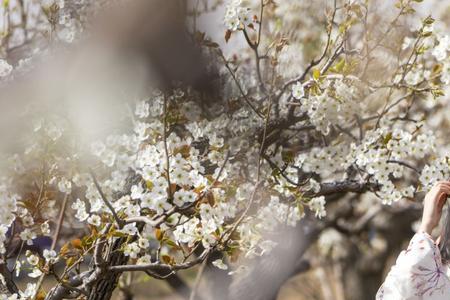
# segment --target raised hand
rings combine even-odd
[[[420,230],[425,232],[431,234],[432,230],[438,225],[442,212],[443,205],[445,204],[448,195],[450,195],[450,181],[443,181],[436,183],[426,195],[424,199],[424,206],[422,219],[421,223]]]

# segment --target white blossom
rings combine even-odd
[[[228,268],[228,266],[224,263],[222,259],[217,259],[213,261],[212,264],[216,267],[223,270],[227,270]]]
[[[67,194],[71,193],[72,185],[71,181],[63,177],[63,179],[62,177],[58,183],[58,188],[60,192]]]
[[[312,211],[313,210],[315,212],[315,216],[319,218],[326,217],[325,202],[326,204],[324,195],[319,197],[315,197],[310,200],[309,205]]]
[[[12,72],[13,68],[6,60],[2,59],[0,59],[0,77],[5,77],[9,75]]]
[[[100,226],[101,224],[101,220],[100,216],[96,215],[90,215],[92,216],[88,217],[87,222],[92,225],[95,226]]]
[[[296,82],[292,87],[292,96],[296,99],[301,99],[305,94],[303,86],[301,82]]]

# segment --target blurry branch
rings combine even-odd
[[[342,180],[344,181],[326,182],[320,184],[320,189],[318,193],[307,192],[304,194],[308,196],[312,195],[315,197],[324,195],[324,196],[333,194],[338,193],[350,192],[361,193],[371,189],[372,188],[377,188],[379,185],[364,181],[348,180]]]
[[[228,243],[232,235],[240,224],[241,224],[251,207],[254,201],[256,193],[259,187],[262,182],[258,181],[254,186],[252,193],[248,202],[246,206],[243,211],[239,217],[229,229],[225,230],[223,234],[221,236],[218,242],[222,242],[223,239],[224,243],[224,244]]]
[[[334,225],[340,232],[343,232],[349,234],[358,234],[364,230],[367,225],[378,213],[382,211],[382,207],[381,205],[377,205],[372,207],[354,223],[350,223],[349,221],[345,221],[344,219],[337,219]]]
[[[291,179],[285,174],[285,171],[288,166],[287,164],[282,168],[278,167],[278,165],[274,162],[272,161],[268,155],[264,154],[263,153],[263,157],[268,163],[272,169],[278,171],[279,173],[286,181],[295,186],[300,186],[306,183],[307,182],[302,183],[298,182],[295,182]]]
[[[227,60],[223,54],[222,51],[218,51],[218,55],[220,56],[224,63],[226,68],[229,72],[240,92],[245,101],[248,105],[260,118],[265,118],[251,102],[247,95],[244,91],[242,87],[242,86],[237,78],[235,73],[231,68],[228,61]]]
[[[260,85],[261,90],[265,93],[267,93],[267,89],[262,75],[261,68],[261,61],[263,58],[259,53],[259,47],[261,39],[261,35],[263,23],[263,18],[265,3],[264,5],[264,0],[260,0],[260,9],[259,26],[257,36],[257,40],[254,42],[251,41],[248,35],[248,33],[245,27],[244,26],[243,32],[245,39],[250,47],[253,51],[255,56],[256,67],[256,71]]]
[[[263,130],[262,137],[260,144],[258,160],[257,167],[256,182],[254,185],[252,193],[248,202],[246,206],[243,211],[239,217],[231,227],[223,233],[219,240],[219,244],[224,238],[226,244],[230,239],[232,235],[244,219],[252,206],[258,189],[263,182],[260,178],[261,174],[261,168],[263,157],[265,150],[265,146],[271,111],[273,103],[272,95],[273,89],[273,83],[275,79],[275,72],[273,69],[272,76],[272,80],[271,89],[269,93],[268,106]]]
[[[57,242],[59,238],[63,223],[66,209],[70,193],[66,193],[63,199],[62,206],[61,205],[60,213],[58,219],[57,225],[52,241],[51,248],[49,249],[54,250],[56,249]]]
[[[368,27],[368,19],[367,21],[369,10],[369,3],[367,2],[365,17],[364,22],[364,35],[365,43],[364,43],[366,51],[364,55],[361,59],[361,61],[367,60],[360,78],[364,78],[372,59],[371,55],[374,50],[381,45],[384,40],[389,34],[392,30],[392,29],[396,27],[397,22],[403,14],[406,7],[402,5],[399,12],[396,16],[390,23],[386,30],[372,47],[370,47],[370,42],[369,37],[371,33]]]
[[[358,141],[358,138],[355,136],[353,134],[350,130],[343,128],[339,125],[336,124],[335,127],[341,132],[345,134],[351,138],[352,139],[356,141]]]
[[[12,275],[10,271],[8,269],[6,259],[5,261],[2,257],[0,260],[0,275],[4,277],[3,278],[4,282],[0,281],[0,294],[12,295],[13,294],[18,293],[18,289],[13,279],[12,280]]]
[[[301,75],[295,78],[290,80],[286,83],[283,86],[280,90],[279,94],[275,97],[278,99],[282,96],[289,86],[299,81],[301,82],[304,81],[307,75],[313,67],[321,63],[322,61],[325,57],[329,49],[331,42],[331,38],[332,30],[337,10],[337,0],[334,0],[334,8],[333,10],[331,19],[327,27],[327,41],[322,53],[319,57],[318,59],[313,59],[309,64]],[[321,74],[325,73],[322,70]],[[344,42],[342,42],[341,47],[343,43]],[[334,59],[331,61],[334,61],[335,57]]]
[[[66,193],[64,196],[60,211],[60,212],[57,223],[57,227],[56,227],[54,235],[52,239],[52,243],[50,249],[50,251],[54,251],[56,248],[57,242],[58,242],[62,226],[64,219],[66,208],[70,193]],[[39,278],[36,284],[36,291],[39,291],[42,284],[46,275],[45,271]],[[50,268],[51,264],[51,262],[46,262],[44,269],[46,269]],[[38,294],[37,292],[32,299],[35,300]]]
[[[392,163],[404,166],[414,171],[418,174],[422,174],[421,173],[417,168],[412,165],[408,163],[403,161],[396,160],[390,159],[392,160],[387,160],[388,163]]]
[[[376,127],[378,127],[382,117],[388,113],[390,109],[391,109],[396,105],[413,94],[413,93],[405,95],[406,96],[402,97],[393,103],[393,105],[389,105],[390,101],[391,101],[391,97],[394,91],[394,87],[392,86],[391,86],[388,91],[386,98],[385,103],[376,123]],[[421,41],[422,36],[423,35],[419,34],[415,41],[414,46],[413,46],[410,54],[405,64],[406,68],[403,70],[400,81],[401,82],[404,80],[407,74],[411,69],[413,64],[410,64],[412,58],[415,56],[414,61],[415,62],[418,56],[417,47],[420,41]],[[397,68],[397,72],[399,70],[400,66],[400,64]]]
[[[186,283],[180,276],[176,274],[171,274],[173,275],[168,276],[165,280],[171,288],[175,290],[176,293],[184,299],[189,299],[190,292],[190,288]]]
[[[20,7],[21,26],[23,31],[25,44],[27,42],[28,38],[28,27],[27,29],[28,18],[27,11],[24,0],[18,0],[18,3]]]
[[[172,194],[171,189],[172,189],[171,185],[170,174],[170,160],[167,142],[167,96],[164,92],[163,100],[164,98],[163,107],[163,139],[164,149],[166,158],[166,175],[167,179],[168,187],[167,193],[168,199],[172,199]]]
[[[136,265],[125,265],[109,266],[107,269],[108,271],[121,273],[127,271],[146,271],[167,272],[171,273],[171,272],[180,270],[187,269],[202,262],[208,255],[211,249],[206,249],[200,256],[188,262],[177,264],[171,265],[157,262],[155,263]]]

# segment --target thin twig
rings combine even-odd
[[[117,224],[120,229],[122,228],[124,224],[123,220],[121,220],[115,211],[114,207],[112,205],[108,200],[102,190],[99,184],[93,171],[89,167],[89,172],[98,191],[103,201],[108,208],[111,212]]]
[[[386,161],[388,162],[386,163],[392,163],[404,166],[414,171],[418,174],[421,174],[420,170],[416,168],[410,164],[406,162],[392,159],[390,159]]]
[[[68,200],[70,194],[66,193],[63,199],[63,201],[58,219],[57,226],[54,233],[52,243],[50,249],[52,251],[54,251],[56,247],[60,234],[62,227],[62,225],[64,220],[65,212]],[[42,285],[45,277],[48,274],[44,273],[39,277],[39,278],[36,284],[35,290],[38,291]],[[50,266],[50,262],[46,262],[45,267],[47,270]],[[37,296],[37,292],[32,299],[35,300]]]
[[[260,118],[264,118],[264,117],[251,102],[247,95],[244,91],[234,72],[231,68],[228,62],[224,56],[222,52],[220,52],[219,55],[223,60],[226,68],[229,72],[231,76],[239,90],[244,100],[247,104]]]
[[[299,81],[303,81],[306,77],[310,70],[315,66],[322,62],[322,61],[325,57],[329,49],[329,47],[331,43],[332,25],[333,25],[337,10],[337,1],[335,0],[334,3],[334,8],[331,20],[329,25],[329,29],[327,29],[327,40],[325,48],[324,48],[322,53],[318,59],[313,59],[306,68],[302,74],[295,78],[290,80],[286,83],[284,84],[276,98],[279,99],[289,86]],[[322,74],[325,72],[321,72]]]
[[[167,195],[170,200],[172,197],[171,189],[170,170],[170,160],[167,142],[167,96],[168,95],[164,94],[163,115],[164,113],[163,126],[163,138],[164,148],[166,159],[166,173],[168,185]]]

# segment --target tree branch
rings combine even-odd
[[[122,228],[124,224],[123,220],[120,219],[114,209],[112,205],[107,199],[100,186],[96,178],[92,169],[89,169],[90,174],[97,189],[103,201],[108,208],[111,212],[119,228]]]

